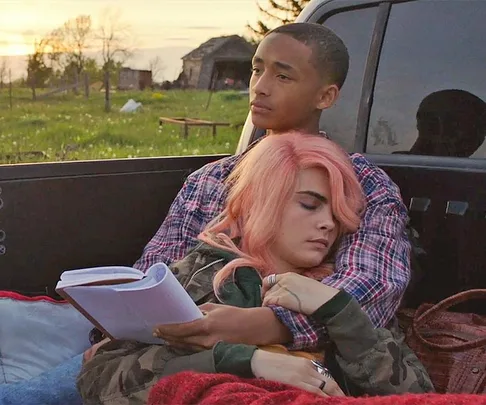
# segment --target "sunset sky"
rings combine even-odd
[[[258,16],[255,0],[92,0],[0,0],[0,55],[25,55],[32,51],[32,45],[35,39],[41,37],[66,21],[81,14],[91,15],[95,27],[102,11],[109,6],[120,10],[124,21],[130,25],[138,48],[175,47],[194,47],[211,37],[229,34],[246,34],[245,25],[249,22],[254,23]]]

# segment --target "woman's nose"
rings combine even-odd
[[[326,206],[322,213],[322,217],[320,219],[320,223],[319,225],[320,229],[324,229],[330,231],[331,231],[335,228],[336,224],[336,222],[332,211],[330,207],[331,206]]]

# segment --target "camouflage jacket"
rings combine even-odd
[[[345,380],[358,387],[359,391],[371,395],[385,395],[409,392],[416,393],[430,392],[434,390],[426,370],[415,355],[404,342],[398,327],[375,329],[367,316],[361,309],[357,301],[346,293],[341,292],[341,306],[329,313],[325,304],[310,317],[313,322],[324,323],[335,353],[334,358]],[[250,369],[249,359],[256,348],[246,345],[232,345],[221,342],[212,349],[197,353],[174,349],[163,345],[149,345],[133,342],[116,341],[103,346],[90,361],[84,364],[78,379],[78,388],[85,404],[126,405],[136,405],[145,403],[151,388],[162,377],[187,369],[203,372],[228,372],[228,364],[219,369],[215,356],[215,350],[225,350],[231,354],[243,351],[249,353],[246,370]],[[198,305],[207,302],[218,302],[214,294],[212,281],[215,273],[237,256],[232,253],[216,249],[201,243],[187,257],[171,266],[173,272],[189,294]],[[235,274],[235,282],[226,284],[222,296],[225,304],[243,307],[261,306],[260,289],[261,281],[255,270],[247,268]],[[238,376],[242,364],[239,370],[232,370]],[[237,278],[244,273],[244,278]]]

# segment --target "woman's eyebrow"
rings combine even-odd
[[[328,203],[328,198],[314,191],[308,190],[304,190],[306,191],[300,191],[296,193],[299,194],[305,194],[314,197],[322,202],[326,203],[327,201]]]

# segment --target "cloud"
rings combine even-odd
[[[17,31],[13,29],[0,29],[0,46],[23,46],[27,43],[33,42],[37,38],[41,38],[42,34],[38,32],[31,30],[32,29],[21,31],[19,30]]]
[[[0,47],[15,46],[24,46],[25,44],[25,43],[21,41],[17,41],[7,40],[0,39]]]
[[[20,31],[22,30],[8,29],[0,28],[0,35],[6,35],[31,36],[39,35],[42,33],[39,31],[35,31],[31,29]]]
[[[11,30],[0,28],[0,35],[6,35],[19,34],[19,31],[15,30]]]
[[[38,34],[33,30],[30,29],[22,31],[22,35],[25,36],[34,36]]]
[[[192,39],[188,37],[167,37],[169,38],[165,38],[165,40],[170,41],[187,41]]]
[[[207,31],[210,31],[221,30],[221,27],[215,26],[188,26],[183,28],[190,30]]]

